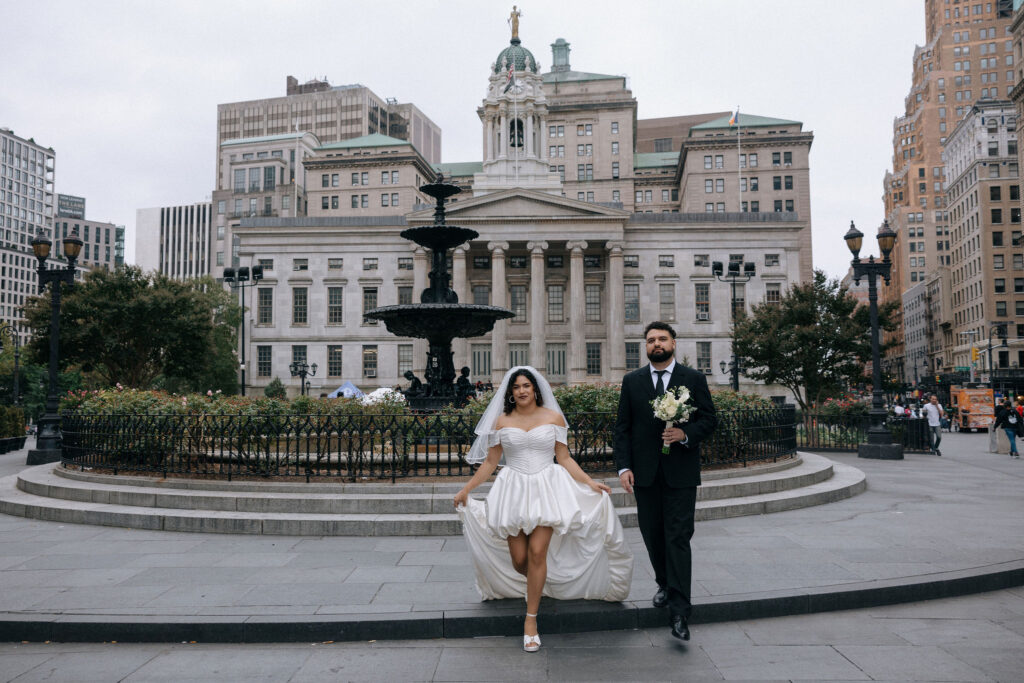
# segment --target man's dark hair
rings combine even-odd
[[[676,332],[669,324],[659,321],[654,321],[647,325],[644,330],[644,338],[646,339],[647,334],[653,329],[662,330],[668,332],[673,340],[676,338]]]
[[[510,414],[515,405],[513,394],[513,386],[517,378],[522,376],[529,380],[533,387],[537,406],[543,406],[543,401],[536,378],[530,371],[524,368],[520,368],[513,373],[509,380],[504,399],[504,414]]]

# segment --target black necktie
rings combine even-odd
[[[656,384],[656,395],[659,396],[663,395],[665,392],[665,388],[663,380],[663,376],[666,371],[659,371],[655,370],[658,376]]]

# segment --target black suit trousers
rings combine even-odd
[[[636,486],[633,491],[637,501],[638,522],[658,585],[667,588],[670,612],[689,618],[692,607],[691,601],[692,554],[690,544],[694,531],[695,507],[697,493],[697,487],[674,488],[667,485],[660,470],[652,485],[644,487]]]

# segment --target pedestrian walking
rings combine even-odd
[[[945,412],[939,402],[936,394],[932,394],[927,404],[923,408],[924,413],[927,418],[930,435],[930,445],[932,453],[938,456],[942,456],[939,447],[942,438],[941,425]]]
[[[1010,445],[1010,457],[1014,457],[1019,458],[1019,454],[1016,444],[1016,436],[1024,436],[1024,421],[1015,407],[1007,397],[1004,401],[1000,411],[998,413],[994,425],[995,428],[1002,428],[1006,435]]]

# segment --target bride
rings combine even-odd
[[[510,369],[474,430],[477,436],[466,460],[481,467],[454,498],[474,566],[477,589],[483,599],[525,597],[524,650],[535,653],[541,645],[536,620],[542,594],[557,599],[598,599],[621,602],[630,592],[633,558],[609,495],[610,487],[590,478],[570,456],[567,445],[567,424],[546,379],[532,367],[520,366]],[[504,464],[484,501],[469,498],[469,493],[491,475],[499,464]]]

